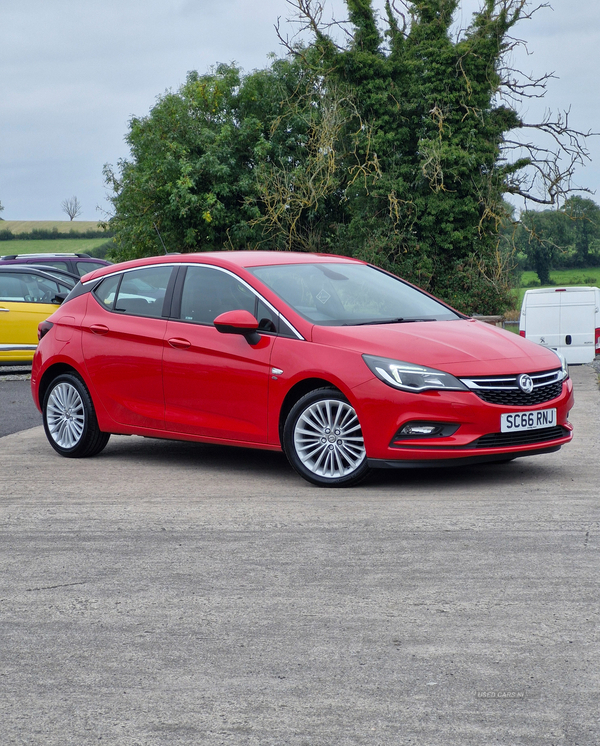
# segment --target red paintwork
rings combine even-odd
[[[119,315],[105,310],[89,292],[66,303],[50,317],[53,327],[41,341],[33,361],[32,390],[36,405],[41,409],[40,388],[45,373],[58,364],[68,365],[79,373],[90,390],[101,431],[280,449],[280,412],[287,395],[295,385],[314,378],[337,387],[356,409],[363,431],[368,458],[389,460],[424,460],[521,453],[538,449],[541,445],[471,450],[467,445],[485,434],[500,432],[500,414],[524,409],[487,404],[470,391],[429,391],[417,395],[391,388],[373,375],[360,356],[364,353],[422,364],[460,377],[540,372],[559,367],[555,354],[516,335],[472,319],[420,323],[349,327],[315,326],[286,305],[246,269],[252,267],[279,263],[352,262],[356,260],[326,255],[261,252],[222,252],[216,253],[173,255],[133,261],[100,269],[82,278],[84,283],[124,269],[154,264],[201,263],[229,269],[253,287],[282,313],[305,339],[262,334],[259,344],[251,345],[242,334],[222,334],[214,327],[173,320]],[[391,440],[403,424],[414,419],[461,424],[453,436],[427,441],[398,441],[402,447],[390,447]],[[573,405],[572,382],[565,381],[560,398],[529,409],[557,408],[557,423],[571,430],[566,418]],[[241,310],[224,314],[226,325],[249,323]],[[544,448],[569,442],[571,435],[542,444]]]

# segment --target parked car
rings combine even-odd
[[[560,352],[570,364],[583,364],[592,362],[595,356],[600,354],[600,289],[596,287],[574,287],[539,288],[526,291],[522,303],[519,326],[521,336]]]
[[[27,268],[39,269],[46,272],[59,279],[67,280],[76,284],[81,277],[68,271],[56,268],[49,264],[41,264],[27,263]]]
[[[71,273],[77,277],[81,277],[87,273],[96,269],[106,266],[110,266],[112,263],[107,260],[95,258],[85,253],[40,253],[36,254],[15,254],[5,255],[0,257],[0,266],[20,264],[33,264],[38,265],[42,264]]]
[[[76,284],[76,280],[67,276],[63,277],[29,266],[0,266],[0,364],[30,363],[38,342],[38,324],[53,313]]]
[[[505,331],[467,317],[401,279],[365,263],[344,257],[255,251],[173,255],[137,260],[97,270],[76,286],[59,310],[40,326],[40,343],[33,362],[31,386],[51,446],[66,457],[92,456],[103,449],[112,433],[209,442],[284,451],[293,467],[308,481],[325,486],[348,486],[361,480],[372,467],[428,467],[502,461],[557,450],[572,439],[568,414],[573,405],[573,391],[566,364],[554,352]]]

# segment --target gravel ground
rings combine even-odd
[[[31,366],[0,366],[0,381],[30,380],[31,376]]]
[[[595,370],[587,365],[572,367],[574,440],[559,452],[473,468],[385,471],[353,489],[323,490],[306,484],[278,453],[118,436],[94,459],[62,459],[50,447],[40,426],[0,439],[0,742],[1,746],[497,746],[597,746],[600,742],[600,667],[598,581],[600,574],[600,502],[597,495],[600,454],[600,394]]]

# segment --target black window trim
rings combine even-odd
[[[124,269],[117,269],[104,275],[100,278],[89,279],[81,285],[89,285],[93,292],[99,284],[111,276],[154,267],[171,267],[177,270],[170,278],[165,297],[162,316],[158,317],[190,323],[180,318],[181,298],[184,280],[188,267],[203,267],[218,270],[231,276],[245,286],[256,296],[288,327],[294,338],[305,341],[305,337],[292,325],[282,313],[259,292],[246,281],[234,272],[220,266],[197,262],[175,262],[173,263],[163,263],[151,264],[141,267],[135,267]],[[121,285],[120,281],[115,294],[115,300],[118,296],[118,292]],[[150,318],[135,314],[126,314],[138,317]],[[261,334],[273,333],[261,330]],[[111,309],[105,309],[112,312],[120,313]],[[167,298],[169,310],[166,314],[167,305]],[[170,299],[168,293],[171,289]]]
[[[176,291],[176,295],[171,306],[171,319],[179,321],[183,323],[192,323],[207,326],[213,326],[202,322],[194,322],[185,320],[180,318],[181,310],[181,301],[184,281],[187,274],[187,268],[192,267],[200,267],[212,269],[220,271],[232,277],[246,287],[258,300],[263,302],[277,317],[281,323],[285,324],[293,335],[294,338],[305,341],[303,335],[287,320],[284,315],[258,291],[242,278],[234,272],[222,267],[210,264],[192,262],[177,264],[186,270],[178,276],[182,279],[177,284]],[[279,336],[290,336],[280,332],[276,333],[261,329],[258,333]]]
[[[95,278],[84,283],[80,283],[83,289],[81,293],[91,290],[91,294],[99,305],[105,310],[120,316],[129,316],[137,318],[144,318],[163,319],[168,320],[168,316],[165,312],[167,307],[171,308],[175,280],[178,275],[178,264],[159,264],[155,265],[150,265],[112,272],[99,278]],[[129,272],[155,268],[153,267],[171,267],[171,272],[163,301],[163,305],[160,316],[152,316],[140,313],[133,313],[121,310],[115,307],[115,302],[117,301],[124,275]],[[119,278],[115,291],[114,300],[110,307],[100,302],[96,295],[96,291],[108,278],[118,276]]]

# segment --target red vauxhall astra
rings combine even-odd
[[[338,256],[267,252],[223,252],[161,256],[109,266],[85,275],[56,312],[39,329],[40,342],[33,361],[32,392],[52,448],[66,458],[98,455],[113,433],[206,442],[283,451],[300,475],[319,486],[349,486],[364,478],[371,468],[427,467],[507,461],[519,457],[556,451],[573,437],[568,414],[573,405],[572,385],[565,362],[553,351],[461,314],[405,281],[363,262]]]

